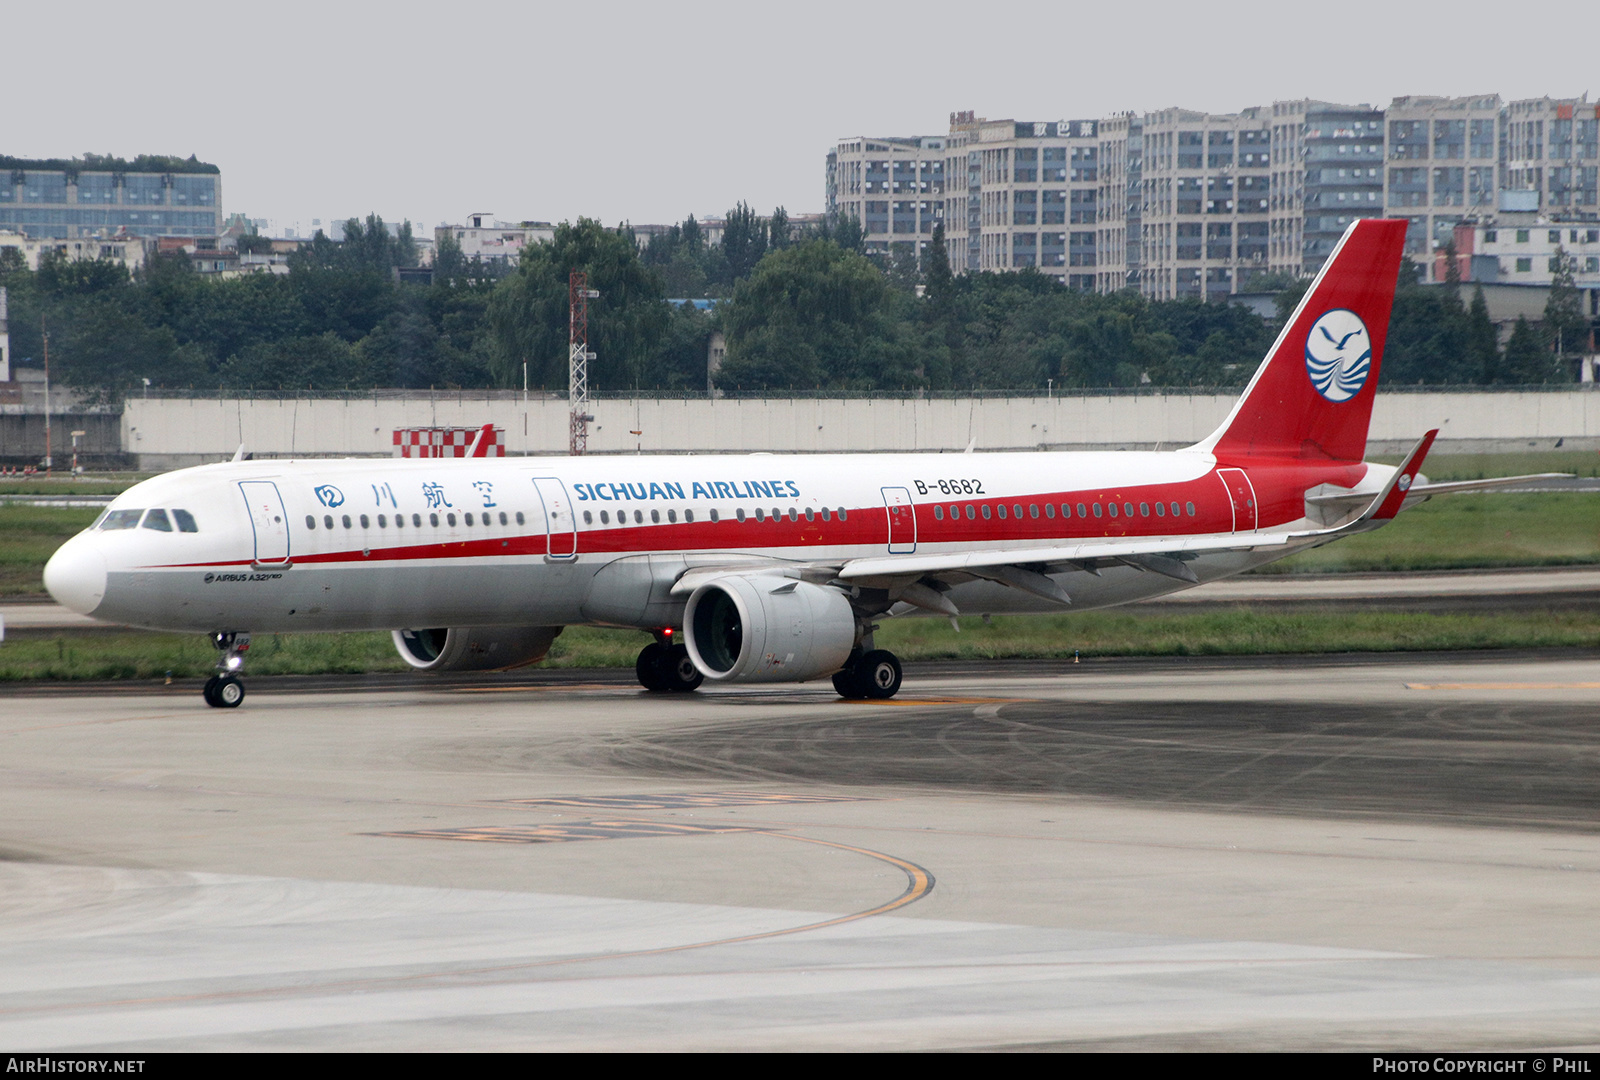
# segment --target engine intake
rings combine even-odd
[[[400,656],[414,669],[433,672],[478,671],[506,670],[534,663],[544,658],[555,639],[565,629],[559,626],[513,627],[488,627],[448,628],[393,631],[393,638]]]
[[[835,589],[771,575],[751,574],[720,577],[704,583],[692,593],[685,609],[684,640],[695,666],[709,679],[716,681],[774,682],[801,681],[831,674],[843,666],[856,642],[856,619],[847,598]]]

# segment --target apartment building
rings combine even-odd
[[[1557,214],[1576,213],[1594,215],[1600,208],[1596,201],[1600,191],[1596,168],[1600,166],[1600,107],[1589,102],[1586,94],[1581,98],[1553,99],[1548,97],[1511,101],[1503,111],[1499,160],[1501,186],[1505,192],[1535,192],[1539,211]]]
[[[1252,276],[1267,266],[1270,119],[1265,109],[1251,108],[1236,114],[1209,114],[1171,108],[1144,114],[1142,128],[1138,288],[1149,297],[1163,299],[1182,297],[1220,298],[1247,287]]]
[[[862,223],[867,253],[881,256],[914,255],[920,259],[945,211],[946,138],[924,136],[887,138],[859,137],[842,141],[826,156],[826,212],[831,220],[854,216]]]
[[[1502,105],[1498,94],[1451,98],[1420,96],[1395,97],[1386,111],[1387,135],[1385,198],[1387,216],[1408,218],[1406,250],[1413,257],[1424,256],[1450,241],[1456,224],[1462,219],[1494,213],[1498,206],[1497,181]]]
[[[497,220],[491,212],[476,212],[468,215],[464,223],[459,225],[441,225],[434,230],[434,246],[448,239],[453,240],[467,259],[474,261],[517,263],[525,246],[554,240],[555,230],[551,223],[534,221],[509,222]]]
[[[1099,186],[1096,198],[1096,250],[1098,262],[1095,283],[1096,292],[1109,293],[1128,287],[1138,287],[1142,260],[1143,191],[1142,178],[1143,142],[1143,117],[1128,111],[1100,121],[1099,164]]]
[[[216,166],[190,159],[139,157],[132,162],[109,158],[35,160],[0,156],[0,228],[38,239],[77,240],[120,233],[142,237],[219,235],[223,223],[220,171]]]
[[[951,264],[956,271],[1038,269],[1073,288],[1091,291],[1096,288],[1099,120],[1028,122],[981,119],[968,112],[952,113],[946,159],[945,239]]]
[[[1504,102],[1496,94],[1453,97],[1416,95],[1397,98],[1385,109],[1301,98],[1219,115],[1177,108],[1083,120],[1038,123],[978,118],[969,112],[953,113],[944,139],[875,140],[869,156],[858,139],[829,154],[829,211],[854,206],[882,251],[895,226],[911,233],[925,217],[882,201],[867,210],[868,158],[878,160],[876,195],[885,196],[891,176],[910,178],[943,146],[934,174],[945,184],[935,212],[944,222],[951,266],[957,273],[1038,267],[1072,287],[1110,292],[1131,286],[1156,299],[1189,296],[1215,299],[1247,290],[1266,273],[1315,274],[1354,219],[1381,215],[1408,219],[1406,250],[1433,277],[1435,253],[1463,220],[1493,226],[1496,215],[1532,214],[1545,228],[1600,219],[1600,109],[1585,97]]]

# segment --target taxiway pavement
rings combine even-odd
[[[384,685],[376,691],[293,690],[261,678],[236,712],[208,710],[193,691],[43,695],[7,690],[0,716],[0,1044],[16,1050],[311,1049],[887,1049],[992,1047],[1593,1049],[1600,1039],[1600,654],[1138,661],[910,669],[902,696],[889,703],[843,703],[822,685],[648,696],[613,674]]]

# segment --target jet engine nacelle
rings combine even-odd
[[[496,626],[393,631],[393,638],[400,656],[414,669],[433,672],[479,671],[503,670],[523,666],[543,659],[555,639],[564,629],[559,626],[512,627]]]
[[[695,665],[709,679],[716,681],[778,682],[807,680],[841,670],[856,643],[856,618],[847,599],[839,590],[773,575],[752,574],[718,577],[699,586],[691,595],[684,614],[684,642]]]

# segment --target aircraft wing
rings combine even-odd
[[[1257,531],[1184,537],[1099,538],[1068,544],[1026,548],[964,550],[927,554],[869,556],[836,563],[796,563],[761,560],[690,568],[673,584],[672,595],[688,595],[705,582],[734,573],[773,573],[821,584],[832,581],[891,589],[912,604],[953,615],[955,609],[934,590],[916,585],[921,578],[989,579],[1066,605],[1072,602],[1063,588],[1045,574],[1050,570],[1078,569],[1096,572],[1101,564],[1125,564],[1195,584],[1199,582],[1184,556],[1278,546],[1306,540],[1330,540],[1362,529],[1372,520],[1387,520],[1397,513],[1437,431],[1426,433],[1360,516],[1345,525],[1326,529],[1291,532]]]

